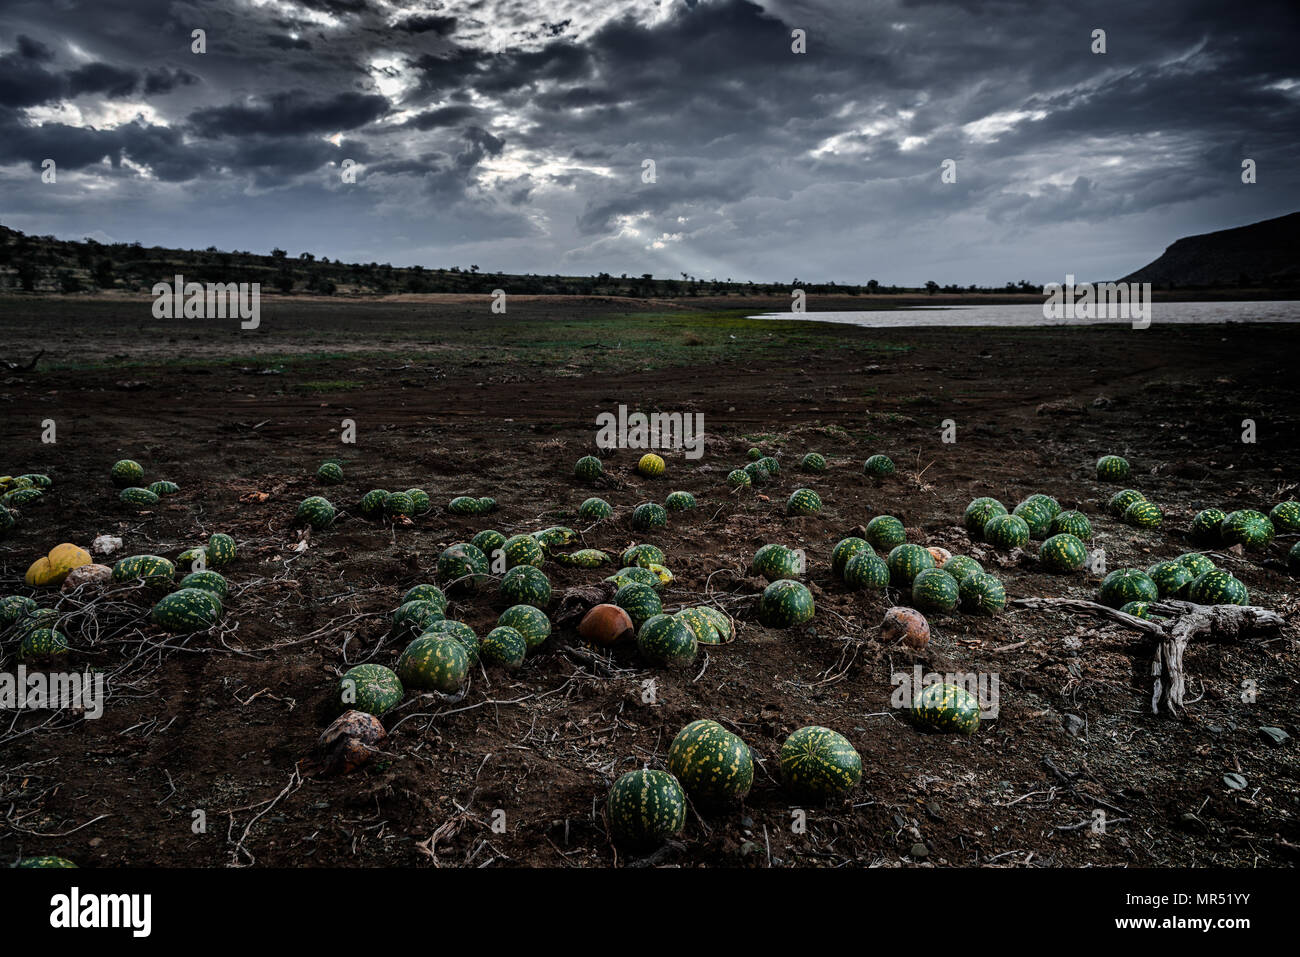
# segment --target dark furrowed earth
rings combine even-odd
[[[1186,530],[1200,508],[1262,508],[1295,496],[1300,434],[1292,366],[1300,329],[1267,326],[966,330],[894,330],[742,321],[735,310],[784,308],[761,300],[658,303],[535,298],[492,317],[479,301],[274,302],[257,334],[150,321],[145,301],[7,300],[0,304],[0,357],[15,362],[47,349],[36,371],[0,374],[2,472],[47,471],[55,485],[0,545],[0,594],[30,594],[69,613],[70,664],[114,673],[102,719],[20,712],[0,726],[0,858],[60,853],[82,865],[606,866],[629,861],[608,840],[603,800],[622,771],[663,765],[671,738],[692,719],[716,718],[754,749],[756,782],[743,807],[689,816],[683,838],[654,861],[691,866],[989,865],[1294,866],[1299,845],[1294,583],[1281,560],[1294,538],[1281,537],[1264,556],[1214,552],[1261,604],[1287,617],[1280,636],[1189,646],[1188,710],[1183,720],[1150,714],[1150,641],[1119,626],[1065,612],[1011,608],[998,618],[932,615],[933,639],[921,654],[876,640],[882,613],[901,596],[849,591],[830,574],[830,548],[877,513],[900,516],[912,540],[974,556],[1003,580],[1011,597],[1096,597],[1098,576],[1045,574],[1031,554],[1009,557],[970,540],[960,520],[969,499],[990,494],[1010,505],[1037,491],[1088,513],[1109,567],[1144,567],[1193,548]],[[632,648],[599,653],[603,666],[547,645],[516,672],[476,669],[457,703],[411,694],[383,719],[391,738],[376,763],[347,777],[315,778],[297,769],[333,716],[339,674],[362,660],[392,665],[405,643],[389,635],[389,616],[407,587],[431,579],[438,552],[484,528],[525,533],[559,523],[582,530],[584,545],[615,552],[638,540],[660,545],[676,578],[663,594],[665,609],[711,601],[737,618],[737,638],[678,670],[647,667]],[[23,585],[24,569],[56,543],[120,535],[124,553],[175,555],[222,530],[240,543],[224,619],[214,632],[171,638],[145,621],[151,599],[127,587],[82,601]],[[597,414],[628,409],[703,414],[708,438],[700,460],[669,450],[663,479],[637,476],[638,449],[599,452],[611,479],[593,488],[573,478],[573,462],[594,451]],[[919,733],[890,706],[893,672],[996,673],[1000,712],[971,738]],[[811,723],[840,730],[863,756],[863,781],[844,803],[803,807],[780,786],[776,752],[790,731]],[[758,624],[753,610],[763,582],[747,572],[754,550],[768,541],[806,549],[817,614],[810,626],[779,631]],[[1105,512],[1116,486],[1095,482],[1092,463],[1103,453],[1124,454],[1135,466],[1129,482],[1166,510],[1162,529],[1138,532]],[[127,512],[107,472],[123,456],[182,487],[150,513]],[[435,509],[399,526],[360,519],[355,503],[369,488],[428,490]],[[633,532],[630,508],[682,488],[700,502],[656,533]],[[783,469],[769,486],[732,494],[724,478],[753,445],[779,457]],[[324,493],[344,514],[299,552],[291,520],[299,500]],[[484,635],[505,606],[491,586],[450,609]],[[820,517],[786,518],[785,498],[806,485],[826,503]],[[611,573],[545,564],[556,594]],[[499,511],[470,519],[446,511],[455,495],[495,496]],[[614,519],[588,528],[575,510],[591,494],[615,506]],[[878,485],[861,475],[864,458],[888,453],[899,473]],[[322,488],[313,473],[328,456],[343,460],[345,483]],[[827,456],[826,474],[799,472],[806,451]],[[356,445],[339,443],[342,419],[356,422]],[[1259,727],[1281,727],[1294,737],[1271,745]],[[57,444],[40,442],[45,420],[56,422]],[[1243,419],[1254,420],[1258,441],[1242,443]],[[6,641],[2,668],[15,670],[17,649]],[[955,422],[957,442],[941,441],[943,420]]]

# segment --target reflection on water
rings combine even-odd
[[[967,305],[901,308],[888,310],[767,313],[750,317],[758,319],[806,320],[845,323],[868,327],[914,327],[971,326],[1132,325],[1130,320],[1051,320],[1044,318],[1042,304],[1008,304],[1004,305]],[[1224,302],[1161,302],[1157,299],[1152,305],[1152,325],[1163,323],[1282,322],[1300,322],[1300,301]]]

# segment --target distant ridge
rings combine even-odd
[[[1178,239],[1156,260],[1125,277],[1124,281],[1149,282],[1158,287],[1283,287],[1300,285],[1300,211],[1244,226]]]

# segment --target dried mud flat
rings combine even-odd
[[[1089,514],[1110,566],[1144,566],[1187,550],[1186,525],[1201,507],[1260,507],[1294,496],[1300,431],[1292,366],[1300,331],[1281,327],[894,331],[803,325],[798,339],[771,347],[760,324],[727,329],[734,345],[657,352],[653,364],[615,342],[569,337],[565,361],[522,361],[510,351],[521,327],[682,305],[539,299],[495,320],[466,304],[289,304],[245,365],[190,363],[192,345],[126,329],[115,305],[6,301],[0,334],[10,361],[45,348],[54,370],[0,375],[4,471],[48,471],[56,486],[0,546],[0,593],[25,592],[23,570],[54,543],[120,534],[127,552],[171,555],[222,530],[240,542],[225,618],[215,632],[174,640],[140,623],[148,604],[123,592],[80,611],[71,661],[119,672],[101,720],[22,713],[0,727],[0,858],[60,853],[82,865],[604,866],[629,863],[607,841],[602,802],[619,772],[662,762],[673,735],[691,719],[713,717],[744,737],[756,755],[755,787],[742,808],[689,818],[685,835],[655,862],[713,866],[972,865],[1294,866],[1298,856],[1296,601],[1276,543],[1266,556],[1217,555],[1262,604],[1287,616],[1282,634],[1266,640],[1189,647],[1190,703],[1185,720],[1150,715],[1149,642],[1117,626],[1044,611],[1015,610],[995,619],[936,615],[932,643],[919,657],[873,640],[888,597],[849,592],[828,573],[830,547],[876,513],[899,515],[915,540],[978,556],[1003,579],[1011,596],[1094,596],[1096,578],[1042,574],[1030,557],[1010,563],[968,540],[959,516],[971,497],[1047,493]],[[322,780],[295,771],[328,722],[338,674],[361,660],[392,664],[402,645],[387,634],[388,615],[407,586],[430,578],[439,551],[487,526],[509,533],[577,522],[575,507],[593,493],[615,505],[615,519],[584,531],[585,544],[612,551],[644,539],[662,546],[677,577],[663,597],[667,609],[710,599],[738,618],[738,639],[679,671],[646,668],[628,649],[606,656],[608,671],[546,648],[517,672],[476,671],[465,699],[450,706],[412,695],[387,717],[388,751],[368,771]],[[709,440],[699,462],[671,452],[667,478],[650,482],[632,472],[638,451],[601,453],[614,480],[594,492],[571,477],[574,460],[592,450],[596,414],[618,407],[703,413]],[[890,711],[892,671],[997,672],[1001,715],[970,738],[920,734]],[[792,832],[792,800],[778,784],[777,750],[788,732],[812,722],[840,730],[863,755],[863,782],[846,803],[805,809],[807,831]],[[807,629],[767,630],[752,615],[761,582],[745,573],[754,550],[769,540],[807,549],[818,615]],[[1136,486],[1166,510],[1163,529],[1140,533],[1109,518],[1091,463],[1108,451],[1129,457]],[[298,555],[289,521],[325,456],[343,458],[347,481],[323,492],[348,513]],[[183,488],[151,514],[127,514],[108,480],[108,465],[126,455]],[[428,490],[436,509],[397,528],[360,520],[354,502],[370,487]],[[680,487],[700,501],[657,534],[638,536],[627,524],[631,506]],[[780,457],[782,474],[758,493],[729,494],[724,478],[754,444]],[[490,589],[451,610],[484,634],[504,606]],[[803,484],[816,489],[827,506],[819,518],[785,518],[784,499]],[[445,512],[456,494],[495,495],[501,510],[472,520]],[[317,337],[366,346],[365,355],[306,355],[293,344]],[[900,475],[877,487],[860,474],[871,452],[891,454]],[[546,565],[556,592],[608,574]],[[201,331],[201,348],[243,355],[245,339]],[[829,472],[806,477],[796,464],[811,449],[829,458]],[[337,444],[342,418],[357,421],[358,445]],[[1256,420],[1259,443],[1241,444],[1241,419]],[[58,444],[40,444],[42,420],[57,421]],[[956,420],[958,443],[940,443],[940,421]],[[1259,727],[1282,727],[1293,737],[1273,746]],[[1098,809],[1111,821],[1103,835],[1088,828]],[[206,812],[207,833],[192,832],[194,810]]]

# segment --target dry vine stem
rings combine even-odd
[[[1010,604],[1028,608],[1059,608],[1108,618],[1154,637],[1157,642],[1151,668],[1153,683],[1151,706],[1153,713],[1159,713],[1162,706],[1170,715],[1177,715],[1184,707],[1185,678],[1183,656],[1186,646],[1194,637],[1203,636],[1231,641],[1245,633],[1278,630],[1283,624],[1283,618],[1274,612],[1255,606],[1220,605],[1206,606],[1184,601],[1168,600],[1151,604],[1151,611],[1176,616],[1164,622],[1142,619],[1091,601],[1060,598],[1023,598],[1014,600]]]

